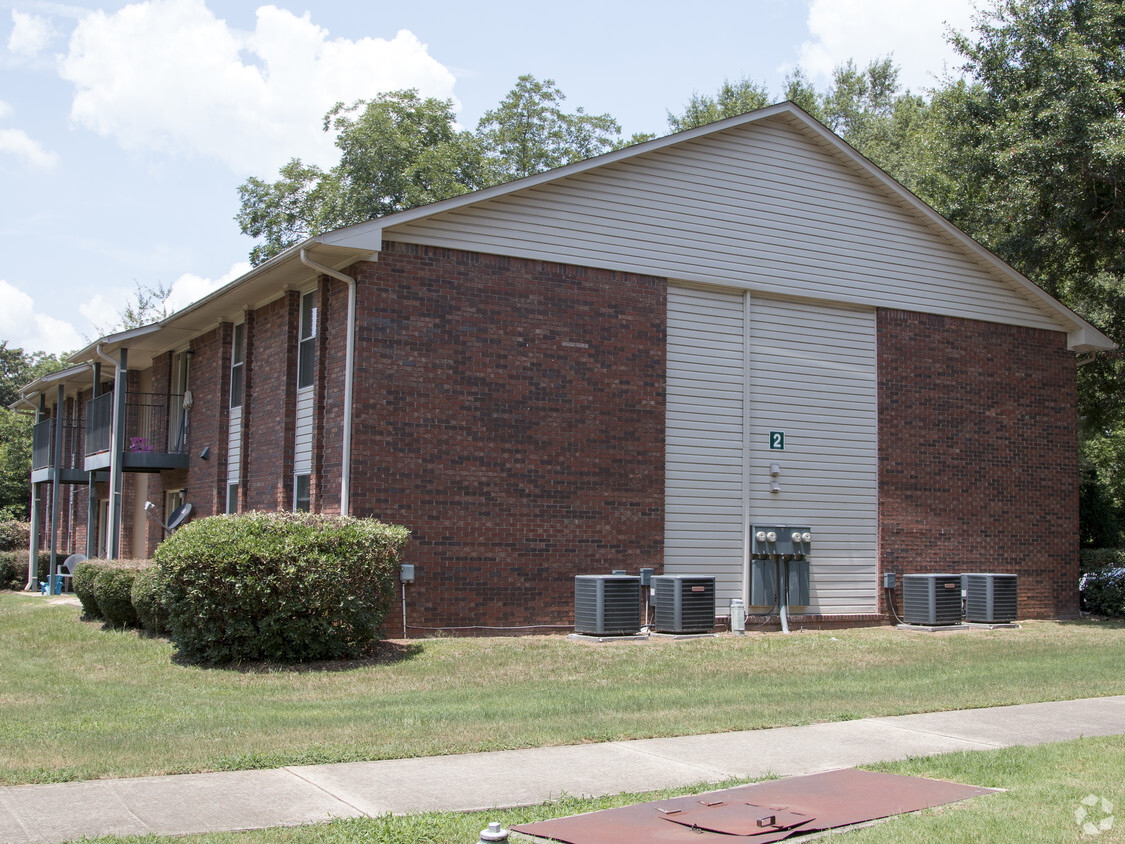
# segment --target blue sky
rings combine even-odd
[[[944,37],[947,28],[971,28],[972,0],[937,0],[922,5],[894,0],[749,0],[687,4],[653,0],[646,4],[575,1],[564,4],[419,0],[409,4],[323,0],[311,8],[284,0],[268,6],[212,0],[77,3],[0,0],[0,339],[29,350],[61,351],[76,348],[109,328],[136,285],[173,285],[173,305],[182,306],[246,271],[250,240],[237,231],[238,185],[251,175],[272,180],[279,166],[294,155],[330,167],[334,148],[320,121],[330,105],[405,87],[456,101],[460,125],[474,129],[481,113],[496,105],[523,72],[554,79],[572,107],[615,116],[625,132],[666,132],[666,113],[679,110],[693,92],[712,93],[726,79],[753,78],[777,93],[787,72],[800,65],[822,86],[834,66],[852,57],[860,64],[891,53],[902,68],[902,80],[914,91],[931,85],[957,62]]]

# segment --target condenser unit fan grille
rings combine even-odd
[[[903,593],[904,621],[908,624],[933,625],[958,624],[961,620],[961,576],[954,574],[916,574],[903,576]]]
[[[619,575],[580,575],[575,577],[575,632],[596,635],[633,635],[641,629],[641,582],[639,576]]]
[[[1014,574],[982,573],[970,573],[963,576],[965,593],[965,617],[968,621],[984,623],[1007,623],[1015,620],[1017,616],[1018,592],[1018,576]]]
[[[715,577],[704,576],[660,575],[652,577],[655,609],[655,628],[658,632],[679,633],[707,633],[715,627]]]

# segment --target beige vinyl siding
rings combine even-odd
[[[666,425],[665,573],[715,575],[718,613],[725,614],[730,598],[741,597],[744,565],[743,454],[743,401],[745,385],[743,293],[669,287],[668,294]]]
[[[732,286],[773,295],[796,296],[875,307],[881,306],[1059,330],[1057,319],[1004,281],[816,140],[776,120],[769,119],[653,151],[582,173],[385,229],[386,239],[659,275],[686,281]]]
[[[240,471],[242,435],[242,405],[230,409],[228,432],[228,446],[227,485],[240,483]]]
[[[778,300],[754,295],[749,304],[749,392],[752,397],[747,416],[750,520],[754,523],[809,525],[813,533],[811,561],[811,612],[830,614],[868,613],[877,611],[877,400],[875,312]],[[785,433],[785,449],[780,451],[768,448],[771,430]],[[770,463],[779,464],[781,492],[770,492]]]
[[[314,417],[314,388],[306,388],[298,391],[296,401],[296,427],[294,457],[294,475],[312,474],[312,452]]]

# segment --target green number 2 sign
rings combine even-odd
[[[785,438],[784,432],[778,431],[771,431],[769,434],[769,446],[771,450],[784,450]]]

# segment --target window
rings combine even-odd
[[[294,510],[298,512],[310,512],[310,479],[312,477],[308,474],[295,475],[295,487]]]
[[[244,331],[245,323],[236,324],[233,330],[230,389],[230,408],[242,407],[243,394]]]
[[[313,365],[317,324],[316,291],[311,291],[302,295],[301,302],[300,325],[298,357],[298,388],[304,388],[313,386]]]
[[[239,485],[237,482],[228,484],[227,489],[226,508],[225,513],[238,513],[238,491]]]

